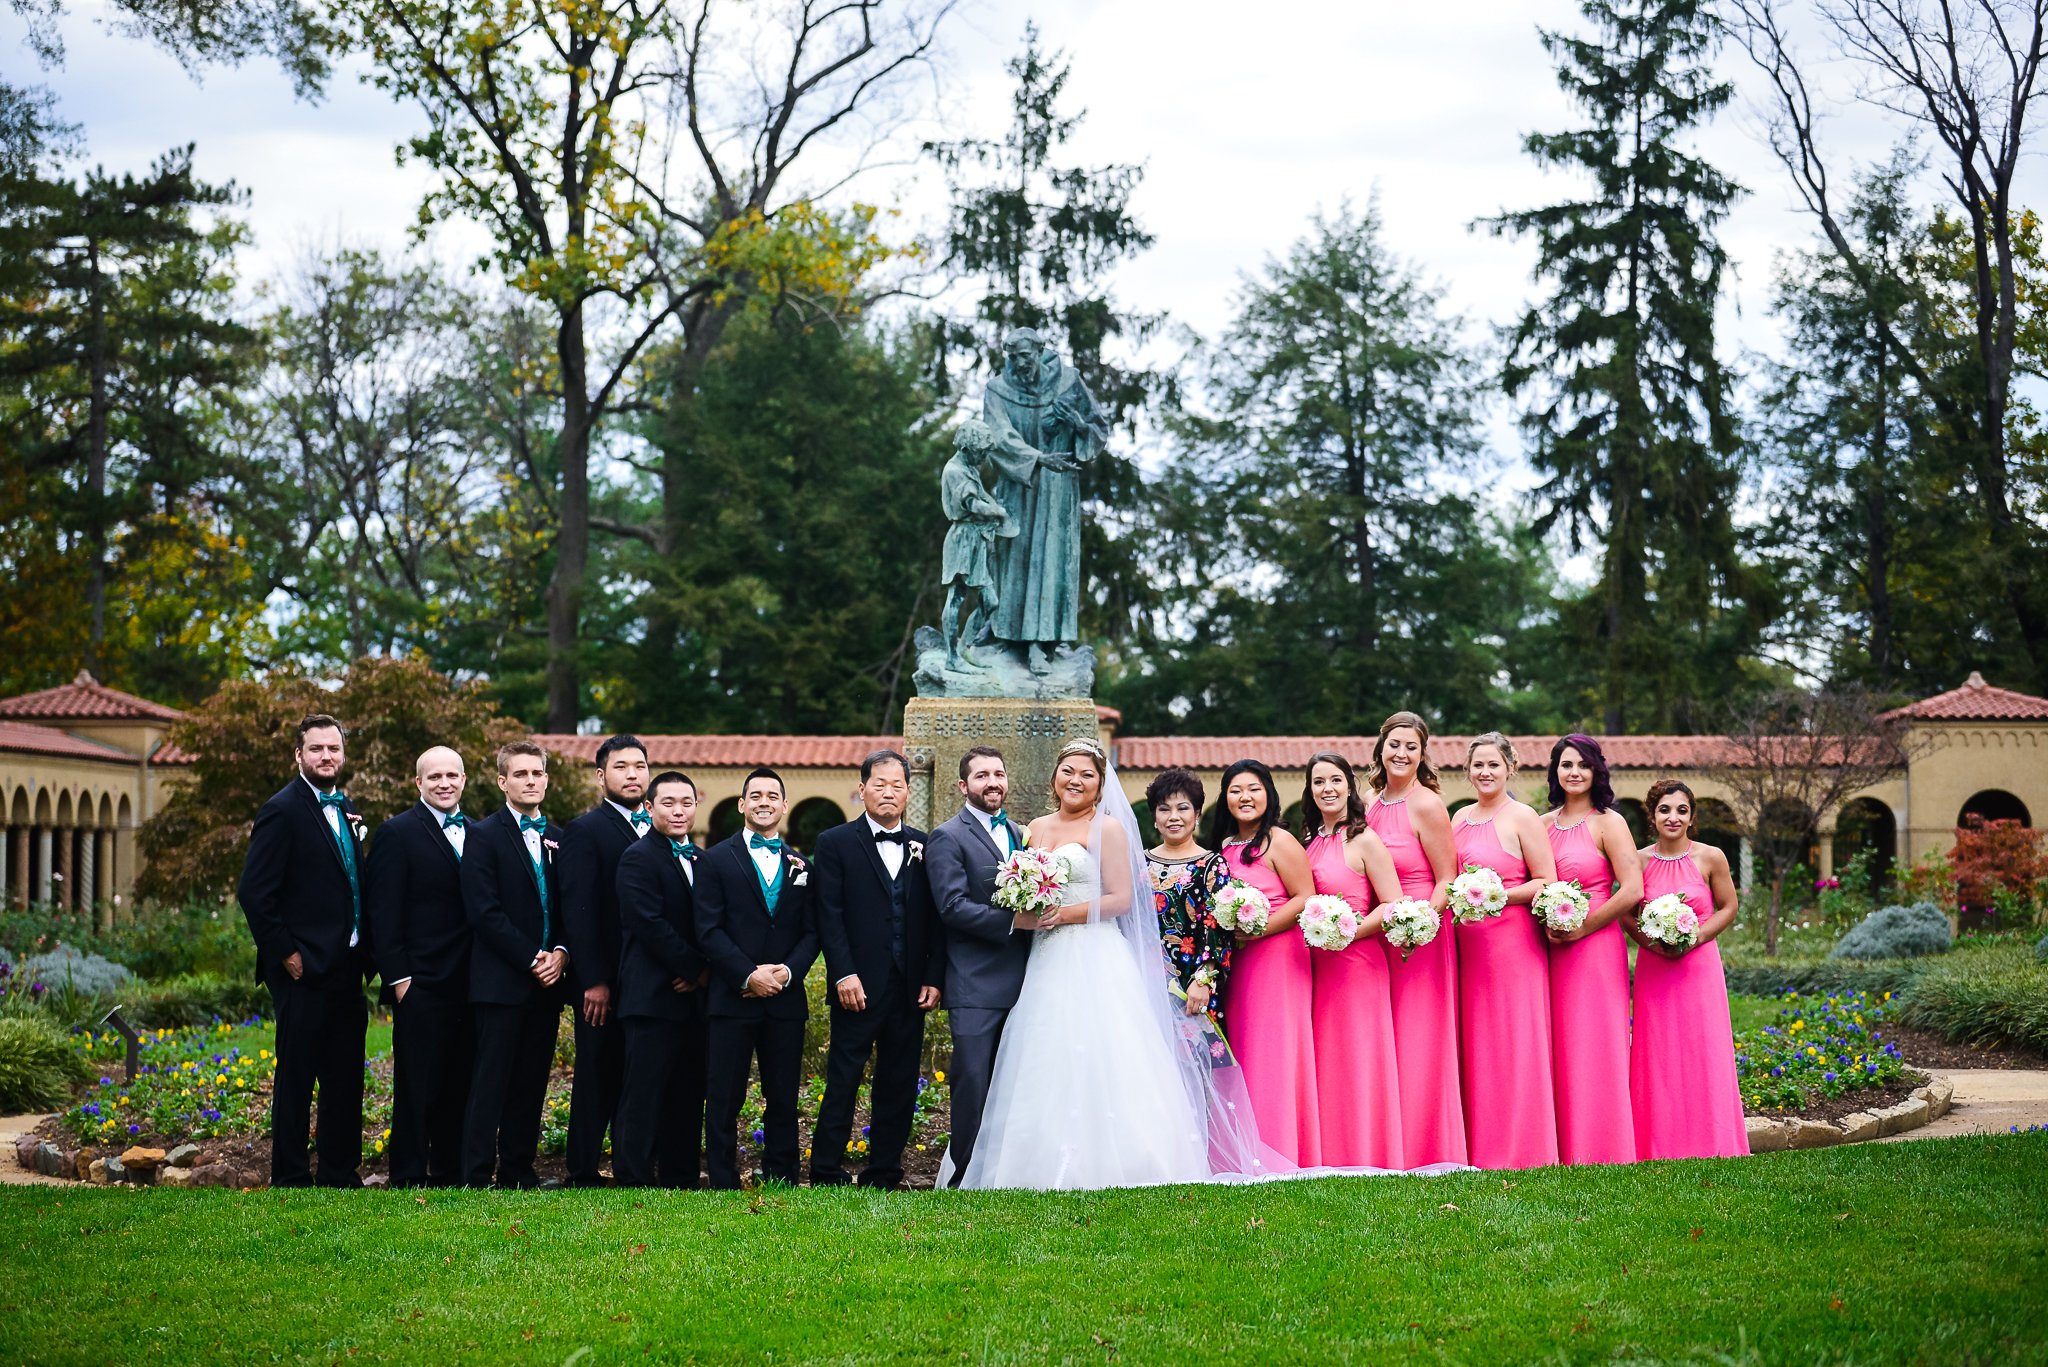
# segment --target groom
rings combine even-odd
[[[1006,815],[1007,777],[1001,752],[990,745],[971,747],[960,760],[959,787],[965,804],[960,812],[930,833],[926,860],[933,899],[945,933],[946,963],[943,997],[948,1007],[952,1039],[951,1184],[957,1187],[972,1155],[986,1104],[995,1059],[1006,1017],[1019,996],[1031,943],[1029,934],[1013,932],[1013,914],[991,905],[996,870],[1004,859],[1024,844],[1023,833]]]

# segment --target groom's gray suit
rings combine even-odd
[[[925,858],[934,902],[945,931],[947,964],[943,992],[952,1035],[951,1132],[952,1183],[957,1185],[971,1158],[987,1099],[996,1053],[1007,1014],[1019,996],[1031,943],[1030,931],[1012,931],[1013,913],[991,906],[995,874],[1003,856],[981,820],[965,808],[930,833]],[[1022,832],[1012,824],[1012,841],[1022,845]]]

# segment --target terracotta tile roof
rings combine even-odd
[[[197,756],[167,742],[158,747],[151,757],[150,763],[155,766],[186,766],[197,762]]]
[[[2020,720],[2048,721],[2048,699],[1990,686],[1978,672],[1973,671],[1964,685],[1884,714],[1889,718],[1924,720],[1987,721]]]
[[[1124,738],[1118,742],[1116,760],[1121,768],[1152,770],[1177,766],[1200,770],[1221,770],[1239,758],[1258,758],[1278,769],[1304,769],[1311,754],[1334,750],[1362,769],[1370,757],[1376,737],[1324,737],[1242,737]],[[1611,767],[1621,769],[1695,769],[1713,762],[1725,752],[1726,740],[1708,736],[1623,736],[1601,738],[1601,747]],[[1430,760],[1440,770],[1462,770],[1469,737],[1440,735],[1430,740]],[[1557,736],[1511,736],[1520,764],[1529,769],[1545,763]]]
[[[904,740],[896,736],[659,735],[642,733],[653,767],[749,768],[761,765],[790,769],[811,768],[857,769],[867,755],[878,749],[901,749]],[[592,763],[604,737],[596,735],[534,734],[533,739],[551,752]]]
[[[72,735],[52,727],[0,720],[0,752],[27,753],[128,764],[136,763],[135,756],[111,746]]]
[[[88,672],[80,671],[71,684],[0,700],[0,718],[56,722],[67,721],[134,720],[169,722],[179,719],[184,714],[174,709],[98,683]]]

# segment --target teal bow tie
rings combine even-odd
[[[779,838],[762,837],[758,834],[750,833],[749,840],[750,847],[754,849],[764,849],[779,854],[783,848],[783,841]]]
[[[522,834],[529,830],[544,833],[547,827],[547,819],[543,814],[532,817],[520,817],[518,824]]]
[[[669,842],[673,855],[679,858],[693,860],[698,856],[698,850],[694,843],[687,841],[680,841],[670,838]]]
[[[466,820],[463,814],[459,812],[449,814],[443,816],[442,826],[444,829],[452,827],[457,828],[465,828]]]
[[[634,811],[629,816],[629,821],[636,829],[644,831],[651,826],[651,817],[646,811]]]
[[[1007,825],[1009,820],[1006,810],[1000,809],[989,818],[993,826],[1003,826]]]
[[[333,807],[345,813],[347,799],[344,793],[338,791],[319,795],[318,800],[323,807]]]

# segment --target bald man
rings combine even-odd
[[[459,806],[467,779],[461,755],[447,747],[433,747],[418,757],[415,776],[422,800],[384,823],[377,831],[368,856],[365,900],[377,964],[394,1017],[394,1103],[389,1155],[392,1186],[444,1186],[459,1183],[462,1130],[474,1052],[473,1015],[469,1004],[471,935],[459,876],[467,829]]]

